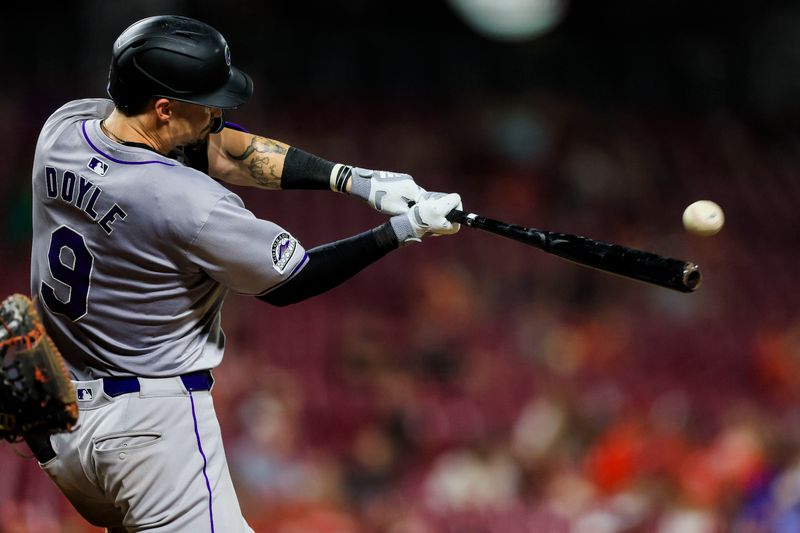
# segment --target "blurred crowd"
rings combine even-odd
[[[246,516],[257,532],[511,533],[516,532],[630,533],[800,532],[800,330],[795,273],[800,257],[800,149],[790,134],[754,128],[729,116],[682,116],[593,109],[571,101],[535,94],[511,99],[455,102],[434,110],[421,104],[354,106],[341,102],[320,109],[251,110],[234,121],[328,158],[369,167],[411,172],[426,189],[461,192],[466,210],[523,225],[580,234],[698,262],[706,277],[697,293],[682,294],[587,269],[514,242],[465,228],[455,237],[432,239],[396,252],[341,287],[310,301],[278,310],[246,296],[231,295],[222,314],[229,349],[216,372],[215,398],[230,464]],[[380,224],[382,218],[358,201],[322,192],[236,190],[254,212],[291,230],[309,248]],[[0,533],[90,532],[34,464],[5,446],[0,451]],[[28,290],[29,161],[18,155],[11,179],[1,180],[4,237],[3,293]],[[729,223],[713,238],[690,237],[679,224],[684,205],[701,198],[715,199],[725,210]]]

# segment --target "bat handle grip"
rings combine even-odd
[[[468,226],[472,226],[474,222],[477,217],[477,215],[473,213],[467,213],[463,211],[456,209],[452,209],[445,217],[448,221],[461,224],[464,224]]]

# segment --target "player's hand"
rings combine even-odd
[[[438,199],[448,195],[448,193],[436,192],[424,192],[421,196],[421,201],[427,200]],[[444,231],[433,233],[432,236],[437,236],[454,234],[460,230],[460,224],[454,223],[456,224],[452,224],[452,229],[448,231]],[[456,204],[455,209],[463,211],[463,205],[461,201],[459,195],[459,200],[457,206]]]
[[[373,170],[352,167],[352,179],[351,194],[361,198],[369,203],[373,208],[382,213],[390,215],[399,215],[407,212],[410,206],[421,201],[426,191],[416,184],[412,176],[407,174]]]
[[[451,210],[456,208],[461,209],[462,205],[460,195],[456,193],[445,194],[441,193],[426,193],[428,198],[422,198],[420,202],[412,206],[406,213],[394,216],[390,220],[400,243],[419,242],[422,237],[432,235],[436,236],[454,234],[460,230],[460,224],[450,222],[445,217]]]

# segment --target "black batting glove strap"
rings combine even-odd
[[[294,277],[276,289],[257,298],[275,306],[284,306],[299,302],[327,291],[339,285],[399,246],[399,242],[392,226],[387,222],[376,228],[358,235],[313,248],[307,252],[309,257],[308,264]]]
[[[348,165],[336,164],[331,171],[330,180],[330,188],[335,192],[346,193],[346,188],[349,182],[354,179],[353,172],[353,167]]]
[[[288,189],[325,190],[330,189],[332,173],[335,165],[331,162],[291,146],[287,152],[281,177],[281,189]]]

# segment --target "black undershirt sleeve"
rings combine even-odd
[[[352,237],[316,247],[308,251],[308,264],[294,277],[276,289],[258,297],[259,299],[276,306],[286,306],[320,294],[337,286],[399,246],[396,235],[389,222],[376,228]]]

